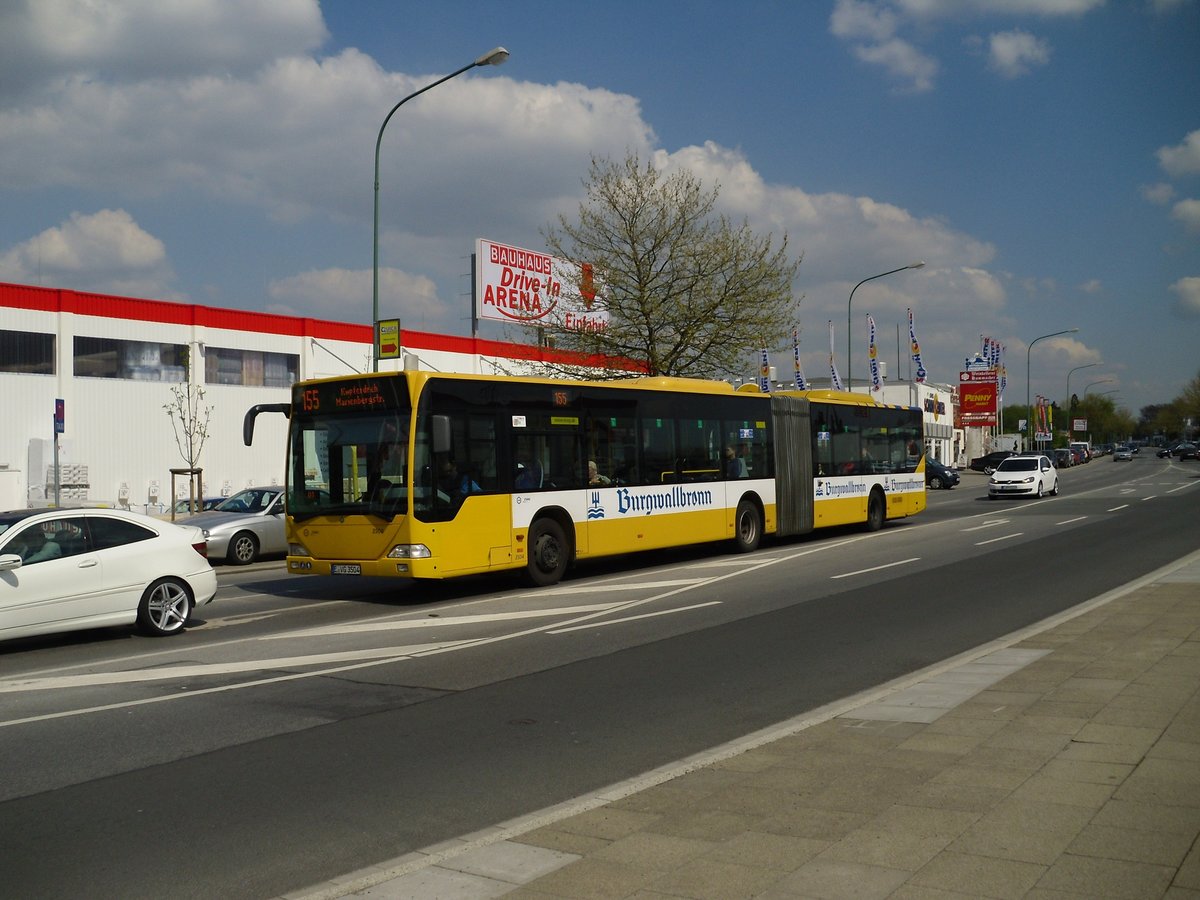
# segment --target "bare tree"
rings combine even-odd
[[[545,334],[558,347],[606,358],[641,360],[653,375],[720,377],[744,374],[751,352],[763,346],[778,350],[794,326],[798,300],[792,297],[792,282],[801,260],[788,260],[786,233],[776,248],[771,235],[757,237],[744,220],[739,226],[713,213],[720,186],[708,192],[688,170],[667,176],[631,153],[620,163],[593,158],[577,223],[563,217],[545,235],[551,255],[590,265],[595,272],[599,298],[610,319],[606,328],[589,330],[571,329],[561,322],[547,326]],[[570,285],[573,294],[584,293],[584,285]]]
[[[196,469],[202,448],[209,435],[208,429],[212,408],[206,401],[204,386],[197,384],[181,383],[171,386],[172,401],[162,406],[171,420],[178,448],[189,469]]]

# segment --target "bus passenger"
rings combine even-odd
[[[607,477],[599,473],[597,463],[593,460],[588,460],[588,484],[600,486],[611,484],[611,480]]]

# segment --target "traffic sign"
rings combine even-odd
[[[400,319],[390,319],[388,320],[380,320],[377,324],[377,334],[376,338],[378,351],[377,358],[384,359],[394,359],[400,356]]]

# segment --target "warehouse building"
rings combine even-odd
[[[260,417],[253,447],[242,445],[243,414],[255,403],[287,402],[295,380],[349,374],[371,368],[372,330],[370,326],[14,284],[0,283],[0,396],[4,396],[0,448],[0,510],[52,503],[57,495],[62,505],[104,504],[157,514],[188,495],[188,478],[170,471],[189,467],[167,409],[189,382],[203,389],[203,404],[209,415],[208,434],[198,458],[206,496],[228,495],[251,485],[282,484],[286,420],[278,416]],[[468,373],[520,372],[559,354],[529,345],[403,330],[396,358],[380,360],[379,369],[415,368]]]

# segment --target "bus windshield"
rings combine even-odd
[[[294,415],[290,430],[289,513],[298,521],[321,515],[368,514],[390,519],[407,512],[408,461],[407,456],[409,419],[407,410],[389,409],[350,417],[340,414]]]

